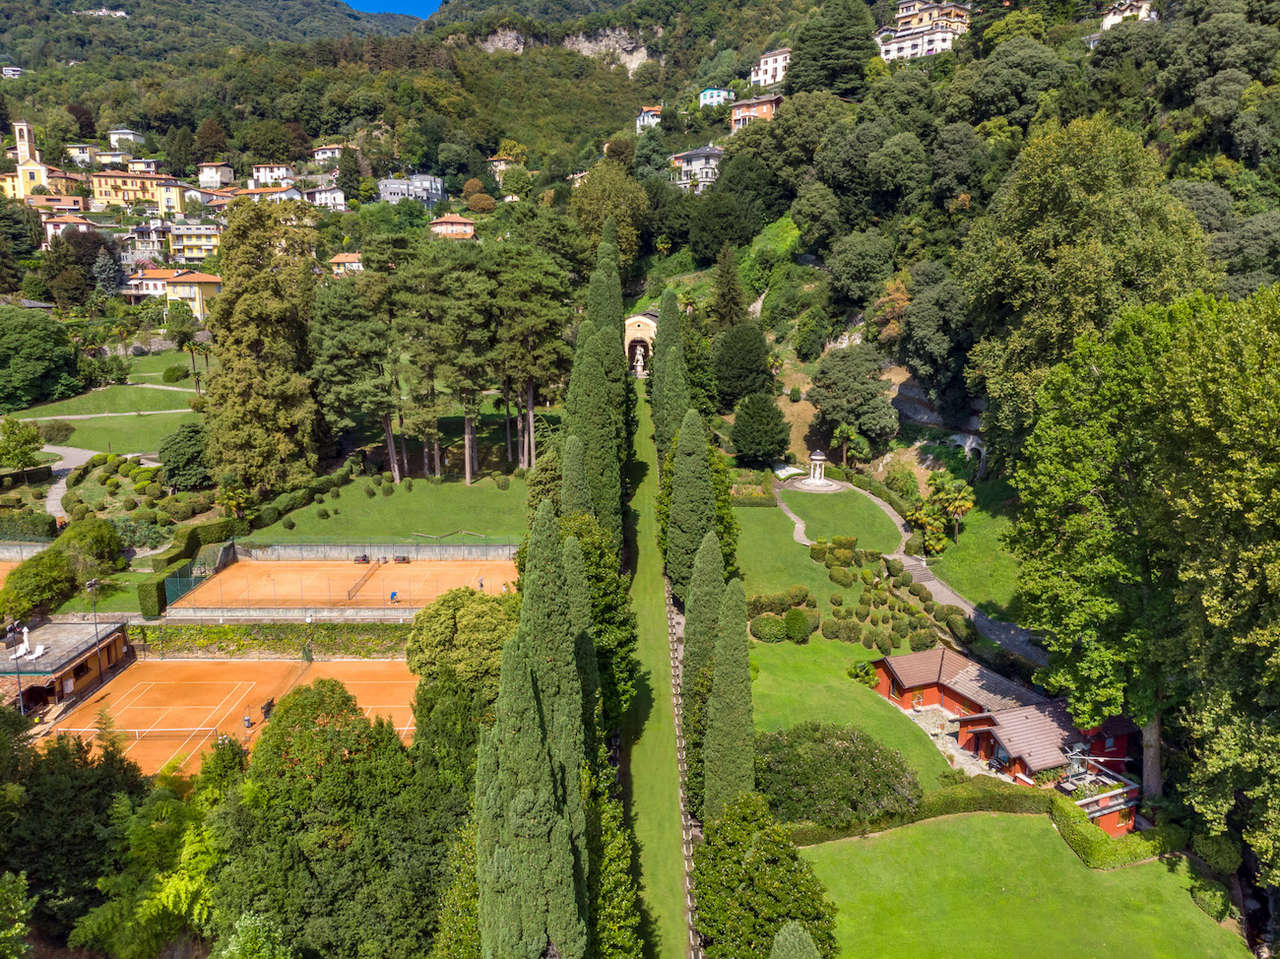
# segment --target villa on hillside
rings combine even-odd
[[[643,106],[636,118],[635,123],[635,129],[636,135],[639,135],[649,128],[657,125],[661,120],[662,106],[658,105],[656,106]]]
[[[731,105],[731,132],[736,132],[757,120],[770,121],[783,101],[782,95],[772,95],[737,101]]]
[[[1115,716],[1096,728],[1077,730],[1062,699],[1050,699],[950,649],[940,646],[929,650],[878,659],[872,665],[876,672],[875,691],[903,710],[917,713],[930,709],[940,710],[953,728],[959,746],[986,762],[990,768],[1025,786],[1053,785],[1070,795],[1084,794],[1077,802],[1100,828],[1114,836],[1133,831],[1140,790],[1139,784],[1123,775],[1137,729],[1129,720]]]
[[[950,50],[957,39],[969,30],[970,5],[959,2],[926,2],[922,0],[899,0],[895,24],[880,31],[877,40],[882,58],[887,61],[925,57]]]
[[[218,189],[226,186],[234,181],[234,172],[230,164],[224,161],[198,163],[198,182],[200,187],[204,189]]]
[[[753,86],[771,87],[781,83],[784,79],[789,66],[792,50],[785,47],[765,52],[761,57],[757,64],[751,68],[750,81]]]
[[[333,276],[337,277],[363,271],[361,255],[359,252],[341,252],[336,254],[328,260]]]
[[[730,102],[733,98],[733,91],[721,88],[706,88],[699,92],[699,107],[714,107],[723,105]]]
[[[673,183],[686,192],[701,193],[716,180],[724,150],[711,144],[671,156],[669,160],[673,167]]]
[[[1090,51],[1096,47],[1103,33],[1126,21],[1141,23],[1153,23],[1158,21],[1159,17],[1150,0],[1120,0],[1107,8],[1101,19],[1100,32],[1086,36],[1084,40]]]
[[[449,213],[430,221],[429,227],[433,233],[444,238],[469,240],[475,238],[475,224],[473,220],[456,214]]]

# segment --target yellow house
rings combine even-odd
[[[91,174],[93,200],[96,210],[111,205],[131,207],[139,203],[156,207],[161,214],[174,214],[182,212],[185,186],[166,175],[155,173],[119,171],[102,171]]]
[[[169,237],[171,258],[175,263],[190,264],[199,263],[219,250],[222,227],[215,224],[175,224],[171,228]]]
[[[49,167],[42,162],[34,146],[33,132],[30,124],[22,121],[14,121],[13,126],[16,144],[16,167],[15,172],[0,175],[0,191],[8,199],[22,200],[31,195],[38,186],[49,190]]]
[[[190,308],[197,320],[203,321],[207,316],[212,298],[221,292],[221,277],[194,271],[180,271],[165,281],[165,294],[167,302],[180,301],[185,302]]]

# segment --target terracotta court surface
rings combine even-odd
[[[19,564],[15,562],[0,561],[0,586],[2,588],[8,574]]]
[[[170,609],[364,607],[404,606],[413,610],[427,605],[442,593],[455,588],[469,587],[495,594],[512,587],[518,577],[514,560],[459,560],[361,564],[347,561],[264,561],[240,560],[223,569],[170,605]]]
[[[55,732],[66,731],[91,739],[99,712],[105,708],[125,738],[125,753],[149,775],[174,761],[186,772],[198,772],[202,754],[224,733],[243,741],[254,741],[263,726],[261,706],[269,700],[279,701],[289,690],[325,677],[343,682],[367,715],[389,717],[403,738],[410,739],[413,731],[412,702],[417,681],[403,661],[344,661],[307,664],[297,661],[136,661],[53,727]],[[248,714],[254,726],[247,731],[242,720]]]

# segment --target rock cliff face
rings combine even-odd
[[[561,44],[564,48],[592,58],[615,61],[624,66],[631,75],[637,67],[651,59],[643,40],[639,36],[620,28],[609,28],[591,34],[577,33],[565,37]],[[533,46],[540,45],[540,41],[509,27],[503,27],[479,40],[478,45],[487,53],[502,51],[519,54]]]
[[[615,57],[619,63],[625,66],[629,74],[634,72],[637,67],[648,61],[649,55],[642,39],[637,36],[619,28],[610,28],[591,35],[575,34],[565,38],[563,46],[586,56],[604,59]]]
[[[479,41],[479,46],[488,54],[500,50],[518,54],[522,53],[529,43],[528,38],[518,31],[508,28],[501,28]]]

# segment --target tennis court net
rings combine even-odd
[[[354,599],[361,589],[376,573],[379,567],[379,563],[375,560],[361,576],[353,586],[348,589],[347,594],[347,600],[350,601]]]
[[[105,731],[105,735],[120,737],[127,741],[138,741],[146,739],[200,739],[222,735],[232,735],[231,731],[223,731],[216,727],[193,727],[191,728],[170,728],[114,729]],[[55,733],[64,733],[84,737],[96,737],[104,734],[104,731],[95,727],[81,728],[71,728],[55,727]]]

